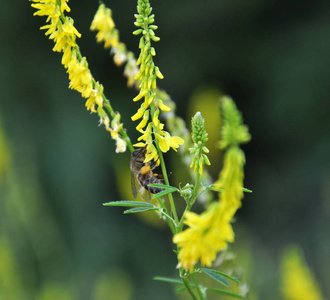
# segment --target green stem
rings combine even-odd
[[[176,232],[176,227],[174,223],[173,222],[174,220],[172,218],[165,216],[166,218],[166,220],[173,234],[177,233]],[[163,200],[158,198],[158,200],[157,198],[159,204],[166,214],[169,215],[169,213],[163,201]]]
[[[156,144],[161,165],[162,171],[164,178],[165,184],[169,186],[169,182],[166,168],[164,159],[161,151],[159,148],[158,142],[156,139]],[[179,221],[173,197],[171,192],[168,196],[170,205],[171,207],[171,211],[173,215],[174,219],[176,223],[176,227],[179,223]]]
[[[191,276],[195,285],[197,291],[200,298],[200,299],[205,300],[205,298],[206,300],[205,295],[201,289],[201,288],[197,279],[194,273],[192,273]]]
[[[187,289],[187,290],[192,297],[193,299],[198,300],[198,298],[196,294],[187,277],[186,276],[182,276],[182,274],[180,274],[182,280],[184,284]],[[179,272],[182,273],[182,271]]]
[[[200,180],[200,176],[199,172],[197,172],[195,184],[191,199],[188,202],[187,200],[187,205],[183,214],[177,227],[177,232],[181,232],[183,228],[184,224],[184,217],[186,212],[189,211],[190,211],[190,209],[196,200],[197,198],[196,196]]]
[[[199,171],[197,171],[195,184],[191,199],[190,203],[191,205],[189,206],[192,206],[196,200],[197,198],[196,196],[199,185],[200,179],[200,175]]]

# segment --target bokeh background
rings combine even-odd
[[[235,224],[236,241],[231,247],[237,255],[237,264],[243,267],[243,278],[250,286],[252,299],[283,299],[280,290],[280,268],[283,251],[293,244],[301,248],[308,264],[320,286],[325,300],[330,298],[329,278],[330,178],[329,156],[330,152],[330,4],[328,0],[301,1],[267,0],[154,1],[152,3],[161,40],[156,45],[156,62],[165,77],[159,84],[170,94],[177,104],[178,114],[188,122],[196,110],[201,110],[215,138],[209,140],[210,149],[216,144],[218,99],[222,92],[231,95],[241,111],[252,135],[252,141],[243,147],[247,157],[245,186],[254,192],[246,195]],[[152,280],[154,275],[175,276],[175,261],[169,231],[152,217],[124,216],[120,208],[103,207],[102,203],[129,197],[129,153],[115,155],[115,145],[103,127],[98,127],[98,118],[85,110],[84,101],[77,92],[68,89],[68,78],[60,62],[60,54],[52,52],[53,44],[40,29],[46,18],[35,17],[29,1],[14,0],[1,2],[0,19],[0,86],[0,299],[177,299],[170,285]],[[116,110],[120,111],[129,135],[135,140],[137,136],[130,118],[138,107],[130,101],[137,93],[126,88],[126,80],[122,75],[123,70],[115,67],[108,52],[95,42],[95,33],[88,31],[99,1],[72,0],[69,4],[72,10],[70,15],[82,37],[78,42],[95,78],[105,85],[105,92]],[[104,2],[110,7],[122,40],[137,55],[138,38],[132,35],[136,2],[114,0]],[[215,179],[221,166],[221,154],[214,149],[211,173]],[[167,156],[169,168],[173,173],[173,181],[178,181],[175,158]]]

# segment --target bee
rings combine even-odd
[[[146,163],[144,162],[147,150],[145,146],[144,148],[139,148],[133,151],[130,164],[131,170],[131,183],[132,193],[135,199],[137,196],[137,191],[136,180],[140,186],[139,192],[142,198],[147,198],[146,200],[150,201],[150,193],[155,194],[160,192],[165,189],[147,186],[150,184],[162,184],[163,179],[163,175],[153,173],[153,169],[156,167],[157,161],[153,160]]]

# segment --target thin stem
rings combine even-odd
[[[204,300],[205,298],[206,300],[205,295],[201,289],[201,288],[197,279],[194,273],[192,273],[191,276],[195,285],[197,291],[199,295],[200,299]]]
[[[190,204],[191,202],[191,206],[193,205],[197,198],[196,196],[199,185],[200,179],[200,173],[197,171],[195,184],[191,199]]]
[[[189,281],[187,277],[186,276],[182,276],[182,274],[180,274],[182,280],[184,284],[187,289],[187,290],[192,297],[193,299],[198,300],[198,298]],[[179,272],[182,273],[182,271]]]
[[[169,185],[169,182],[166,168],[164,159],[161,151],[159,148],[158,142],[156,140],[156,144],[160,160],[162,171],[164,178],[164,180],[166,185]],[[176,227],[178,223],[179,225],[179,221],[173,197],[171,193],[168,196],[171,208],[171,211],[174,217],[175,223],[176,221]]]
[[[170,215],[169,214],[169,213],[162,199],[157,198],[159,204],[164,211],[163,214],[164,214],[166,218],[166,220],[173,234],[177,233],[176,232],[176,227],[174,223],[173,222],[174,220],[168,216],[165,215]]]
[[[200,176],[199,172],[197,172],[195,184],[191,199],[188,202],[187,200],[187,205],[183,214],[177,227],[177,232],[181,232],[183,228],[184,224],[184,217],[186,212],[189,211],[190,211],[190,209],[196,200],[197,198],[196,196],[200,180]]]

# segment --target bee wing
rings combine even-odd
[[[131,188],[134,199],[136,199],[137,195],[137,188],[136,183],[137,185],[136,178],[133,172],[131,172]]]
[[[140,195],[143,200],[147,202],[150,202],[151,200],[151,193],[143,187],[141,185],[140,191]]]

